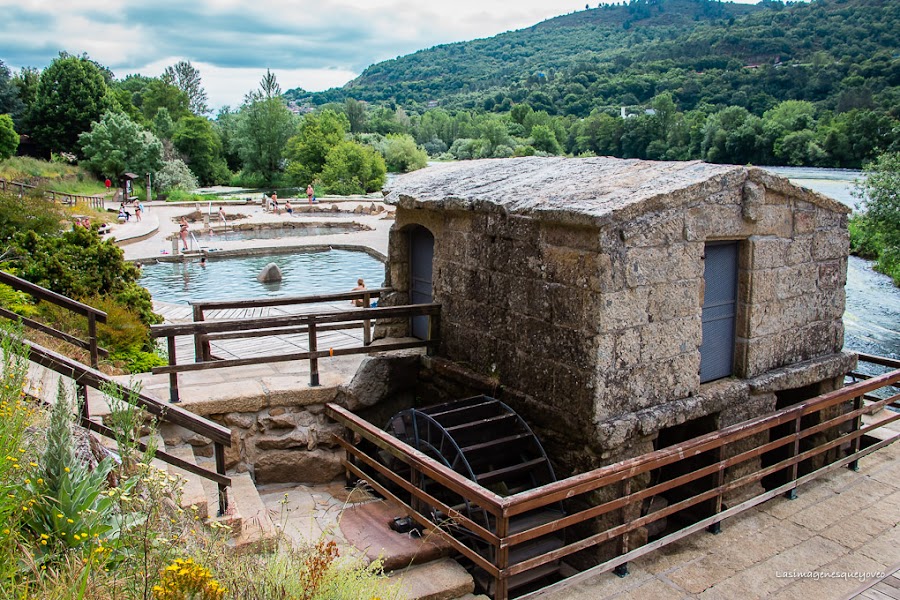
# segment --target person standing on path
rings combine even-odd
[[[106,178],[105,183],[105,185],[107,193],[108,193],[111,187],[111,180],[108,178]]]
[[[142,202],[138,202],[135,209],[135,214],[136,220],[137,222],[141,222],[141,217],[144,210],[144,207]]]
[[[306,193],[308,197],[309,204],[313,204],[314,189],[312,185],[313,184],[309,184],[306,189]]]

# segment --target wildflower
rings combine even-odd
[[[64,470],[66,473],[70,473],[70,469],[69,467],[65,467]]]
[[[68,518],[66,519],[67,523],[72,524],[74,523],[74,520],[70,518]]]

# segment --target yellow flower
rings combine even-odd
[[[74,522],[75,521],[70,518],[66,519],[66,520],[69,524],[73,524]]]
[[[70,469],[69,467],[65,467],[64,470],[66,473],[70,473]]]

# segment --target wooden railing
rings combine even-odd
[[[52,202],[60,201],[65,204],[77,205],[79,201],[86,202],[90,207],[102,210],[104,207],[104,199],[102,195],[85,195],[45,190],[44,193]],[[10,181],[0,178],[0,191],[6,191],[18,189],[18,193],[20,197],[24,194],[26,189],[38,189],[38,186],[17,182]]]
[[[108,315],[103,311],[94,308],[0,270],[0,283],[5,284],[17,290],[25,292],[39,300],[46,301],[67,309],[72,312],[83,315],[87,318],[88,339],[84,340],[53,328],[39,322],[19,315],[4,308],[0,308],[0,315],[14,321],[21,321],[25,326],[55,337],[75,346],[89,351],[91,364],[94,369],[98,368],[100,357],[108,358],[108,351],[98,346],[97,329],[97,323],[105,323]]]
[[[900,412],[887,411],[881,420],[863,426],[862,417],[888,406],[900,411],[900,393],[867,400],[873,391],[899,387],[900,363],[891,360],[892,371],[771,413],[671,446],[504,498],[482,487],[333,403],[328,405],[326,413],[360,437],[408,465],[412,474],[400,477],[375,456],[358,448],[351,436],[337,440],[348,453],[343,463],[350,474],[364,480],[381,494],[401,504],[418,523],[434,529],[429,517],[413,507],[433,507],[450,518],[454,527],[493,550],[481,553],[445,531],[441,532],[451,545],[494,580],[495,600],[507,600],[509,578],[602,544],[616,543],[616,557],[550,587],[557,589],[604,571],[627,572],[627,562],[702,529],[716,531],[721,521],[781,494],[794,494],[798,485],[844,465],[853,468],[862,457],[900,439],[900,434],[887,429],[876,442],[873,432],[900,419]],[[692,523],[630,549],[630,534],[689,509],[701,513]],[[566,535],[564,546],[511,565],[510,550],[551,534]],[[510,520],[531,511],[557,506],[564,501],[569,514],[512,534]],[[488,529],[437,499],[440,490],[463,497],[463,505],[473,506],[490,514],[495,527]],[[623,516],[626,511],[645,506],[645,501],[678,487],[682,498],[654,512],[630,520]],[[652,473],[673,464],[683,474],[658,483],[644,484]],[[728,507],[722,498],[739,490],[750,498]],[[613,499],[593,506],[590,495],[598,493]],[[773,476],[784,478],[762,490],[762,478]],[[410,482],[428,480],[427,492]],[[698,464],[691,460],[702,455],[708,460]],[[691,484],[696,490],[683,495]],[[772,451],[781,452],[775,460]]]
[[[123,400],[141,408],[151,415],[160,423],[171,423],[185,428],[211,440],[214,447],[216,471],[209,470],[160,450],[155,451],[155,457],[164,462],[215,482],[218,487],[218,515],[224,514],[227,508],[226,488],[231,485],[231,480],[225,473],[225,461],[224,448],[231,445],[231,433],[229,429],[178,407],[161,402],[118,383],[96,370],[29,341],[25,340],[29,360],[74,381],[77,396],[79,400],[79,421],[82,426],[102,436],[115,439],[113,431],[102,424],[91,419],[87,393],[88,388],[114,394]],[[147,449],[145,444],[136,440],[136,444],[143,452]]]
[[[379,298],[392,291],[392,288],[374,288],[363,290],[331,294],[255,299],[249,299],[218,301],[191,301],[193,322],[205,322],[208,311],[250,310],[258,308],[285,307],[348,301],[359,302],[359,306],[368,308],[374,298]],[[241,333],[221,333],[203,337],[199,335],[195,338],[195,360],[213,360],[210,349],[210,341],[216,339],[231,339],[239,337],[255,337],[246,332]],[[371,343],[371,320],[363,320],[364,345]],[[320,329],[320,331],[354,328],[358,325],[343,325]],[[285,331],[280,333],[304,333],[305,329],[298,331]]]
[[[310,367],[310,386],[319,386],[319,359],[330,357],[373,353],[412,348],[426,347],[430,352],[437,348],[440,332],[440,304],[422,304],[390,307],[365,308],[248,319],[234,319],[151,326],[151,335],[156,338],[166,338],[170,364],[152,369],[152,374],[168,374],[170,378],[170,402],[179,402],[178,373],[277,362],[308,360]],[[292,334],[308,333],[308,351],[220,360],[211,355],[210,340],[252,338]],[[427,315],[429,319],[429,334],[426,340],[408,341],[371,345],[371,322],[377,319],[401,319]],[[356,346],[319,349],[318,333],[363,327],[363,344]],[[370,298],[377,290],[305,297],[303,302],[345,301]],[[178,362],[176,355],[176,340],[177,336],[192,336],[194,345],[194,362]],[[229,308],[249,308],[251,304],[235,302],[199,303],[195,306],[195,318],[203,318],[205,310]],[[284,299],[251,301],[253,306],[273,306],[285,303]],[[293,303],[299,303],[300,298],[291,298]]]

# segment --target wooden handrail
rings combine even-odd
[[[363,290],[330,294],[312,295],[272,298],[231,300],[217,301],[190,301],[191,306],[197,307],[203,310],[214,310],[240,308],[250,308],[319,303],[361,299],[365,296],[378,297],[394,290],[389,288],[368,288]]]
[[[209,470],[162,451],[156,451],[156,457],[167,463],[215,482],[218,486],[219,514],[224,514],[227,507],[226,487],[231,485],[231,480],[225,473],[224,448],[231,445],[231,431],[226,427],[172,405],[164,403],[129,388],[113,380],[104,374],[88,366],[52,351],[28,340],[22,340],[28,351],[29,360],[74,381],[77,394],[82,405],[78,419],[82,426],[107,437],[114,438],[114,431],[103,425],[91,420],[87,400],[87,387],[102,391],[110,390],[124,400],[145,410],[160,421],[179,425],[211,440],[216,458],[216,471]],[[136,444],[142,451],[146,451],[146,445],[135,439]]]
[[[0,315],[13,320],[20,320],[24,325],[62,340],[75,346],[89,350],[92,368],[98,368],[100,356],[108,357],[109,353],[98,345],[97,328],[97,323],[106,323],[108,316],[105,312],[62,295],[0,270],[0,282],[20,291],[24,291],[34,297],[62,307],[87,318],[88,326],[88,340],[83,340],[30,319],[25,318],[3,309]]]
[[[777,494],[795,491],[798,485],[839,466],[854,468],[859,458],[900,439],[896,432],[864,448],[861,440],[880,427],[900,421],[900,413],[889,415],[872,424],[862,425],[861,417],[887,406],[897,406],[900,393],[881,398],[869,396],[870,392],[899,386],[900,368],[801,402],[792,406],[668,447],[508,497],[497,496],[373,426],[339,406],[327,404],[326,413],[355,434],[398,457],[435,486],[428,494],[412,485],[400,485],[386,464],[354,447],[349,441],[335,437],[348,453],[344,463],[350,472],[364,478],[374,473],[386,477],[414,499],[408,503],[380,484],[378,491],[402,503],[418,522],[429,525],[429,515],[416,513],[414,506],[444,506],[434,502],[436,486],[444,488],[496,516],[494,531],[488,531],[465,518],[457,518],[457,524],[495,549],[490,567],[464,551],[496,581],[496,600],[506,600],[508,578],[612,540],[625,540],[626,534],[691,507],[708,506],[711,515],[702,519],[703,526],[714,527],[725,518],[763,502]],[[630,520],[614,520],[599,531],[513,565],[509,563],[510,549],[532,541],[643,503],[649,498],[712,477],[712,481],[662,509]],[[510,534],[510,518],[595,491],[605,487],[614,491],[614,499],[588,507]],[[680,475],[631,491],[631,480],[654,470],[701,455],[714,456],[711,462],[690,466]],[[722,495],[755,484],[776,473],[783,473],[788,481],[767,492],[757,493],[737,507],[724,507]],[[632,550],[622,541],[619,548],[626,558],[609,560],[601,565],[606,571],[699,529],[690,525],[680,531]],[[787,450],[770,465],[751,463],[753,470],[736,473],[736,478],[726,479],[726,471],[779,449]],[[810,426],[800,426],[803,417],[852,402],[851,407]],[[747,444],[748,437],[771,432],[776,426],[794,423],[794,430]],[[809,474],[799,473],[800,464],[817,457],[828,457]],[[860,359],[893,367],[892,359],[872,360],[867,356]],[[844,456],[832,456],[839,449]],[[723,451],[732,448],[732,455]]]
[[[359,308],[337,311],[247,319],[236,319],[209,321],[199,320],[191,323],[151,325],[151,337],[166,338],[170,364],[152,368],[152,374],[168,374],[170,378],[170,402],[175,403],[179,401],[177,373],[267,363],[306,360],[310,361],[310,386],[319,386],[318,360],[322,358],[382,352],[415,348],[427,348],[430,353],[437,349],[440,327],[439,322],[441,305],[433,303],[401,306],[370,308]],[[431,323],[429,339],[370,345],[370,335],[364,335],[363,345],[339,348],[318,349],[318,332],[347,328],[333,324],[357,324],[367,332],[372,319],[405,318],[427,315]],[[309,337],[309,351],[224,360],[214,360],[209,348],[210,335],[219,334],[219,339],[249,338],[299,332],[307,332]],[[194,336],[194,363],[177,363],[175,340],[176,336]],[[332,295],[341,299],[352,298],[365,292],[352,292]],[[202,312],[195,307],[195,317],[202,318]]]
[[[176,406],[161,402],[142,393],[137,393],[100,372],[85,365],[25,339],[24,342],[29,350],[29,360],[86,386],[99,390],[103,387],[109,386],[126,398],[133,398],[140,407],[161,420],[179,425],[226,446],[231,446],[231,436],[230,429]]]
[[[505,498],[503,502],[506,514],[513,515],[524,511],[523,506],[535,500],[545,501],[549,504],[596,489],[627,477],[631,477],[685,458],[695,456],[707,451],[750,436],[777,425],[785,423],[812,412],[851,400],[855,397],[891,384],[900,380],[900,371],[881,375],[797,404],[772,413],[693,438],[684,443],[655,451],[577,475]]]

